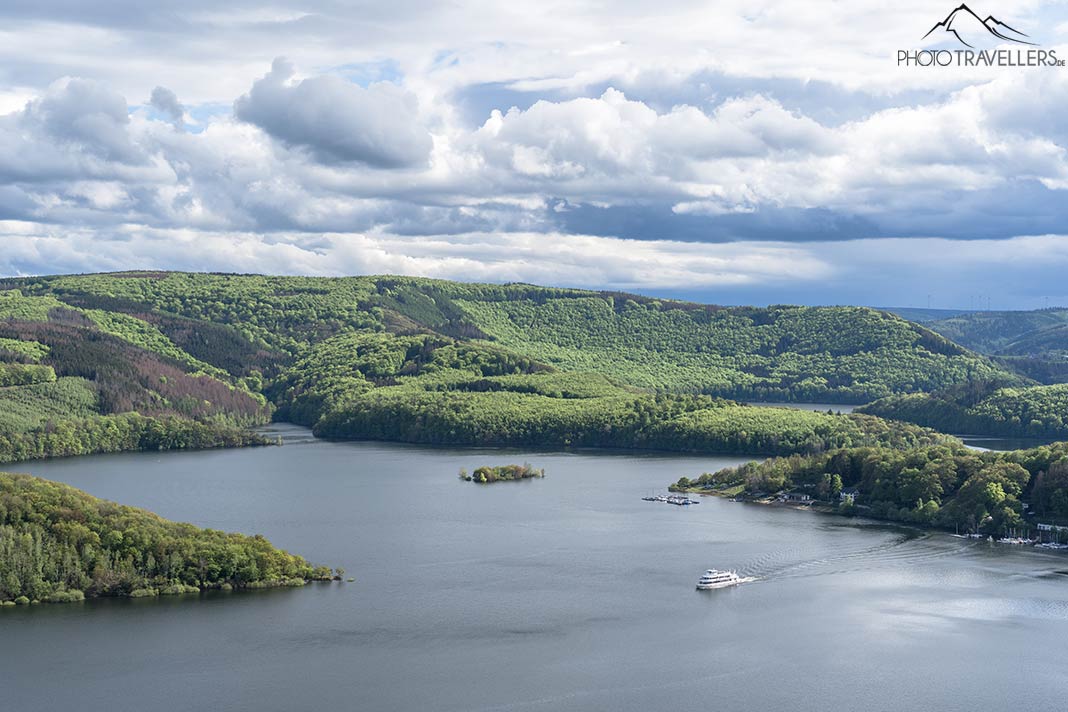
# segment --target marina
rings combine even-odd
[[[699,500],[691,498],[685,495],[671,494],[667,495],[659,494],[642,497],[643,501],[667,503],[678,506],[687,506],[700,504]]]

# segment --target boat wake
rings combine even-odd
[[[787,578],[825,575],[914,566],[924,562],[965,555],[977,545],[975,541],[960,542],[947,540],[927,534],[917,536],[911,533],[901,533],[874,545],[839,549],[818,557],[811,557],[811,548],[795,547],[767,553],[738,569],[739,574],[756,579]]]

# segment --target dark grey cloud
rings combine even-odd
[[[33,220],[37,205],[26,192],[13,185],[0,185],[0,220]]]
[[[603,206],[585,204],[568,206],[563,210],[546,210],[544,223],[564,232],[653,240],[662,239],[696,242],[764,241],[819,242],[905,236],[938,237],[959,240],[1005,239],[1020,235],[1062,234],[1068,229],[1068,202],[1036,180],[1016,180],[996,189],[940,192],[937,196],[916,196],[913,200],[863,214],[839,209],[760,206],[746,212],[712,215],[674,212],[670,204],[659,203]]]
[[[31,101],[20,111],[0,116],[0,184],[24,194],[24,203],[55,204],[57,197],[70,189],[72,181],[125,181],[134,186],[143,181],[158,180],[160,167],[152,163],[150,154],[134,135],[126,103],[122,96],[96,81],[76,78],[57,82]]]
[[[122,96],[95,81],[75,78],[53,86],[44,96],[29,103],[23,113],[23,123],[32,130],[39,128],[56,141],[74,146],[106,160],[129,164],[143,162],[144,156],[131,140],[128,131],[130,121],[126,101]]]
[[[670,204],[604,206],[586,205],[572,206],[565,210],[548,212],[547,217],[560,231],[607,236],[615,236],[641,240],[670,240],[695,242],[772,241],[801,242],[863,239],[881,236],[884,230],[871,218],[824,208],[809,209],[762,207],[749,212],[718,215],[675,213]]]
[[[419,119],[417,102],[414,95],[391,83],[383,82],[372,84],[365,88],[335,76],[317,76],[293,82],[294,68],[288,61],[280,58],[275,60],[269,73],[254,84],[249,92],[237,99],[234,105],[235,115],[242,120],[254,124],[289,146],[308,150],[318,160],[330,163],[355,162],[378,168],[418,167],[426,164],[432,147],[432,138]]]
[[[675,298],[732,305],[749,304],[762,305],[780,303],[815,305],[837,305],[860,304],[878,307],[928,307],[956,309],[986,308],[988,298],[993,309],[1033,309],[1051,305],[1068,305],[1068,284],[1062,276],[1068,265],[1068,251],[1057,246],[1066,240],[1062,237],[1048,237],[966,241],[916,238],[898,239],[887,238],[833,243],[809,243],[804,249],[835,268],[817,280],[753,281],[742,284],[707,287],[684,284],[652,290],[654,294]]]
[[[1020,235],[1065,234],[1068,230],[1068,201],[1063,198],[1063,191],[1051,190],[1034,179],[1012,180],[994,189],[964,191],[960,190],[943,191],[937,195],[915,200],[908,210],[889,209],[880,212],[876,219],[881,228],[881,234],[897,236],[934,236],[965,240],[986,239],[1002,239]]]
[[[150,100],[150,104],[172,123],[176,126],[181,126],[185,113],[185,109],[179,101],[177,95],[171,90],[161,86],[158,86],[153,89]]]

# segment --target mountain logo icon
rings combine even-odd
[[[957,41],[970,48],[989,42],[994,38],[1013,43],[1037,46],[1027,35],[1002,22],[991,15],[982,19],[964,3],[956,8],[943,20],[935,24],[923,37],[923,40],[940,30],[953,35]]]

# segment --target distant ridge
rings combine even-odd
[[[941,320],[969,314],[975,311],[971,309],[922,308],[918,307],[872,307],[893,314],[912,322],[923,323]]]

